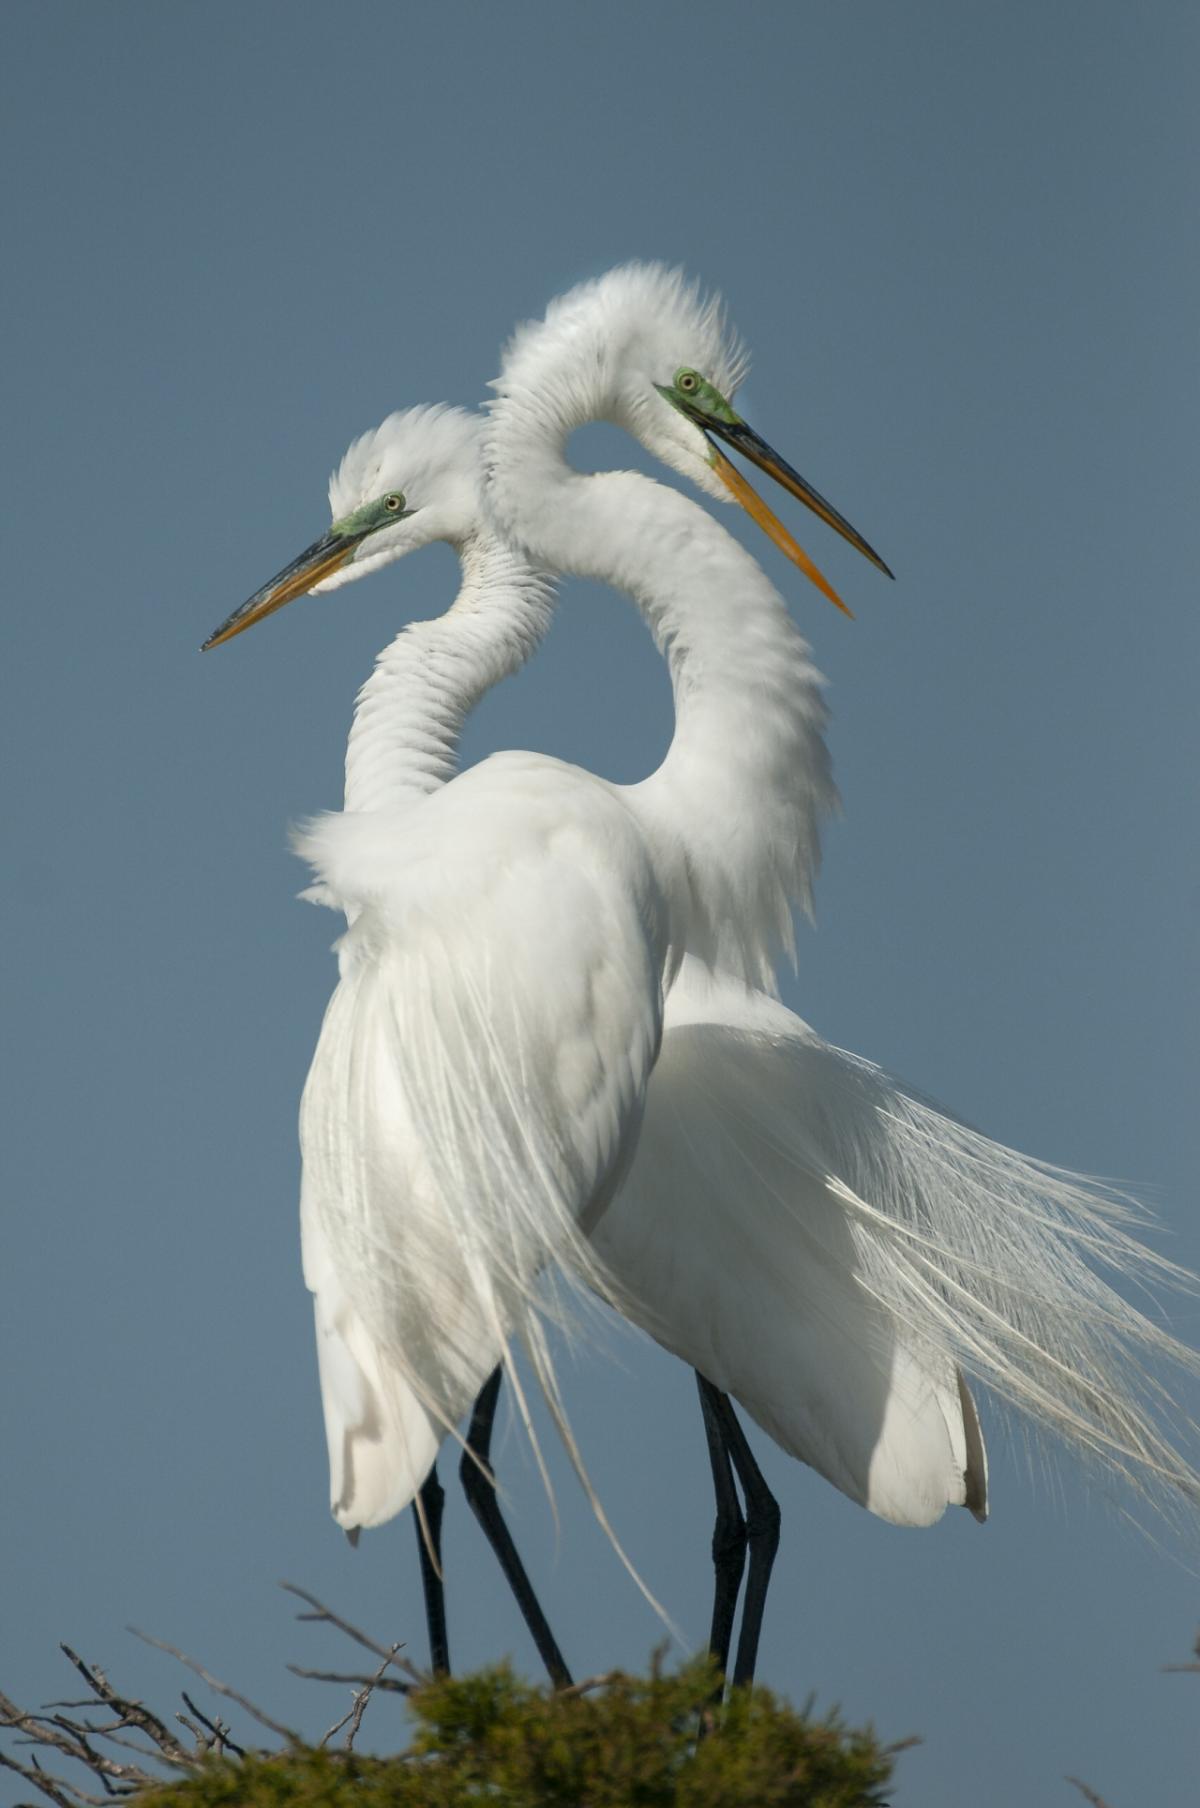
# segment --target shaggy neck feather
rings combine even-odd
[[[762,984],[771,984],[775,954],[792,947],[791,908],[809,905],[819,854],[820,820],[836,799],[822,730],[826,717],[819,676],[778,595],[751,556],[700,505],[636,473],[579,474],[566,465],[566,435],[585,418],[610,412],[612,397],[564,390],[557,410],[549,384],[535,394],[509,393],[495,404],[489,456],[489,502],[502,529],[554,569],[604,580],[632,596],[669,666],[676,718],[673,741],[658,772],[626,794],[653,827],[652,841],[676,912],[676,944]]]
[[[552,594],[550,582],[492,536],[481,531],[470,535],[458,548],[462,568],[460,590],[453,606],[441,617],[408,625],[381,654],[358,696],[346,754],[345,811],[360,812],[392,809],[432,793],[455,776],[462,726],[473,707],[496,682],[517,670],[533,652],[549,626]]]

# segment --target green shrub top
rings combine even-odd
[[[555,1696],[500,1667],[431,1683],[409,1699],[417,1727],[409,1749],[397,1758],[381,1759],[344,1751],[298,1747],[280,1754],[250,1754],[243,1760],[211,1759],[191,1778],[138,1797],[149,1808],[615,1808],[881,1808],[895,1748],[883,1748],[871,1732],[847,1730],[835,1713],[817,1720],[776,1699],[768,1690],[738,1691],[715,1716],[709,1711],[715,1678],[707,1661],[697,1661],[674,1675],[615,1676],[593,1692]]]

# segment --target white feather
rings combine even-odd
[[[427,463],[420,512],[392,532],[390,558],[443,533],[466,555],[462,606],[392,644],[359,701],[348,780],[349,814],[323,820],[303,839],[323,895],[354,918],[304,1106],[306,1275],[314,1288],[335,1512],[342,1524],[377,1523],[412,1497],[438,1444],[518,1328],[564,1426],[542,1333],[538,1273],[549,1263],[586,1280],[743,1403],[774,1438],[872,1511],[901,1523],[928,1524],[950,1503],[986,1507],[984,1445],[963,1370],[1018,1408],[1030,1423],[1145,1487],[1196,1497],[1195,1469],[1173,1441],[1169,1401],[1148,1372],[1164,1362],[1195,1374],[1198,1358],[1125,1301],[1105,1278],[1183,1280],[1135,1239],[1133,1214],[1104,1189],[999,1147],[869,1064],[828,1045],[777,1003],[689,960],[669,996],[658,1068],[659,996],[684,946],[756,973],[816,870],[818,821],[832,799],[819,689],[805,650],[773,598],[720,543],[719,530],[666,504],[661,547],[650,546],[655,489],[633,478],[580,479],[602,503],[585,554],[637,594],[671,661],[679,725],[670,761],[653,780],[626,792],[532,756],[504,755],[449,785],[461,722],[476,697],[536,645],[549,614],[545,578],[479,524],[478,486],[456,469],[450,518],[438,512],[437,468]],[[538,414],[531,331],[516,341],[498,421]],[[407,416],[369,438],[370,470],[402,489]],[[644,271],[595,294],[676,296],[676,279]],[[563,306],[553,335],[593,353],[586,307]],[[706,567],[693,593],[677,573],[692,557]],[[754,604],[735,632],[729,602],[744,592]],[[621,528],[637,522],[644,559],[621,542]],[[709,582],[715,609],[687,616]]]
[[[1171,1369],[1182,1383],[1200,1373],[1200,1356],[1126,1300],[1109,1280],[1195,1289],[1196,1282],[1132,1235],[1144,1218],[1112,1190],[1004,1147],[958,1121],[870,1062],[831,1046],[782,1005],[687,961],[667,1001],[662,1053],[651,1083],[637,1160],[594,1237],[631,1317],[738,1398],[777,1441],[883,1517],[922,1524],[955,1499],[982,1508],[986,1484],[970,1402],[959,1395],[957,1366],[988,1386],[1032,1427],[1167,1505],[1200,1501],[1195,1466],[1178,1445],[1191,1429],[1172,1408],[1160,1376]]]
[[[524,1337],[550,1393],[536,1280],[549,1261],[602,1285],[583,1233],[610,1194],[636,1139],[647,1079],[658,1049],[665,910],[630,816],[599,781],[551,761],[509,754],[490,760],[395,819],[394,835],[367,834],[355,816],[324,818],[301,841],[323,884],[357,914],[341,945],[342,977],[326,1015],[301,1108],[305,1214],[337,1277],[331,1304],[317,1311],[328,1344],[344,1300],[353,1304],[355,1338],[376,1350],[386,1393],[402,1378],[431,1422],[445,1431],[458,1422],[516,1331]],[[332,1359],[331,1452],[353,1431],[342,1403],[344,1364]],[[397,1453],[397,1476],[373,1494],[386,1508],[417,1484],[407,1447]],[[335,1511],[344,1524],[372,1523],[365,1502],[335,1485]],[[396,1416],[385,1400],[374,1420]]]

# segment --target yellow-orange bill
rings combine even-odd
[[[713,467],[734,497],[777,546],[837,608],[853,619],[853,614],[804,550],[737,469],[710,440]]]
[[[226,620],[203,644],[201,651],[210,650],[236,636],[293,600],[311,590],[326,577],[342,566],[354,551],[362,535],[350,538],[340,538],[331,546],[329,537],[312,547],[231,614]]]

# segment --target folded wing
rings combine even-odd
[[[1145,1215],[1109,1188],[1007,1149],[949,1115],[871,1063],[829,1045],[776,1002],[686,964],[667,1004],[663,1052],[651,1085],[637,1163],[599,1231],[600,1249],[647,1329],[734,1394],[778,1441],[878,1514],[922,1524],[954,1500],[983,1511],[986,1479],[979,1426],[959,1370],[985,1383],[1035,1431],[1118,1476],[1168,1511],[1200,1501],[1196,1466],[1187,1452],[1195,1430],[1173,1412],[1162,1374],[1196,1375],[1200,1357],[1123,1297],[1120,1286],[1160,1283],[1194,1291],[1195,1280],[1152,1252],[1137,1236]]]
[[[558,1402],[543,1330],[554,1296],[538,1283],[546,1267],[602,1286],[585,1232],[609,1198],[634,1146],[660,1033],[661,910],[631,820],[593,779],[522,785],[525,768],[511,755],[473,770],[404,819],[402,851],[359,860],[352,818],[331,818],[309,834],[307,848],[324,880],[357,911],[341,949],[342,977],[324,1021],[301,1109],[305,1275],[314,1291],[335,1515],[344,1526],[378,1523],[412,1499],[444,1435],[460,1419],[515,1332],[522,1335],[552,1407]]]

